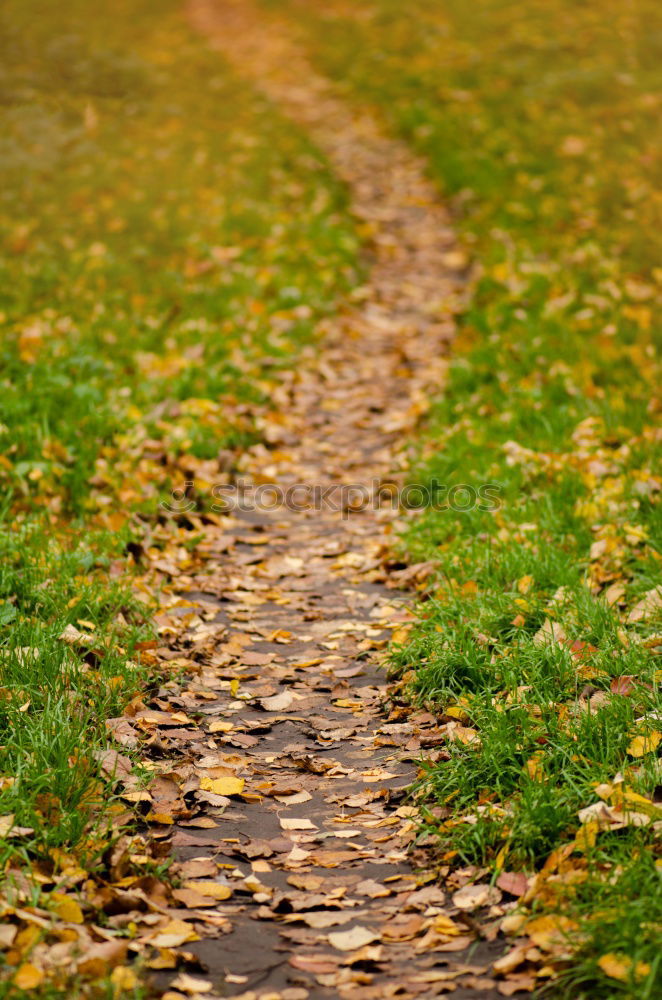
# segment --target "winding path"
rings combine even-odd
[[[192,949],[203,960],[220,995],[291,1000],[340,996],[358,1000],[437,995],[453,991],[457,997],[486,997],[493,983],[481,978],[497,945],[476,941],[471,920],[463,919],[410,844],[416,830],[404,794],[422,747],[438,745],[435,720],[424,711],[411,715],[388,703],[387,684],[378,662],[389,634],[409,617],[396,574],[385,568],[391,509],[351,509],[359,492],[340,494],[337,485],[364,484],[369,491],[401,470],[405,440],[443,381],[455,310],[462,294],[461,261],[446,213],[419,160],[401,144],[385,136],[371,118],[348,107],[310,66],[283,25],[250,4],[197,0],[189,6],[193,22],[235,67],[307,130],[349,189],[353,211],[370,232],[368,280],[339,314],[321,324],[317,348],[306,353],[295,370],[282,374],[261,421],[264,441],[244,456],[242,473],[249,482],[336,487],[318,509],[238,512],[205,539],[207,566],[189,588],[207,618],[176,640],[181,649],[213,641],[217,650],[204,667],[197,685],[207,698],[194,767],[221,780],[197,798],[206,801],[204,820],[174,827],[178,871],[185,881],[217,872],[233,891]],[[299,507],[312,496],[300,491]]]

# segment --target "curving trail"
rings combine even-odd
[[[164,614],[162,628],[175,634],[171,646],[204,663],[193,688],[180,690],[179,706],[196,704],[204,716],[193,739],[187,730],[178,765],[196,795],[201,814],[175,826],[173,842],[184,888],[176,891],[189,920],[199,914],[201,941],[186,947],[203,959],[217,995],[290,1000],[329,997],[367,998],[429,996],[486,997],[495,984],[483,975],[500,945],[475,940],[475,923],[459,913],[420,852],[411,852],[413,809],[403,800],[422,749],[440,744],[433,717],[390,706],[379,658],[390,632],[409,617],[397,574],[384,567],[392,510],[330,510],[341,501],[336,490],[321,510],[236,513],[207,531],[204,571],[188,581],[188,596],[200,614],[181,630]],[[455,312],[462,293],[461,266],[448,218],[419,161],[401,144],[384,136],[371,118],[348,107],[311,68],[283,25],[246,3],[196,1],[190,5],[191,20],[232,63],[307,130],[349,188],[354,212],[369,228],[371,267],[367,281],[340,313],[323,323],[317,349],[306,353],[295,371],[280,375],[269,409],[260,416],[264,440],[243,458],[243,474],[248,481],[325,486],[389,480],[403,465],[402,444],[442,383]],[[212,876],[220,886],[221,904],[203,900]]]

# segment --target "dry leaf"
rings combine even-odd
[[[220,900],[229,899],[232,895],[232,891],[231,887],[223,883],[206,880],[192,880],[184,883],[182,887],[200,894],[200,895]]]
[[[293,694],[289,690],[284,690],[279,694],[259,700],[259,704],[262,709],[269,712],[278,712],[287,710],[291,705],[294,700]]]
[[[569,944],[569,937],[577,928],[577,924],[569,918],[558,914],[537,917],[526,925],[526,932],[533,942],[544,951],[552,951],[558,948]]]
[[[83,912],[78,902],[70,896],[58,893],[51,893],[49,900],[54,910],[60,919],[66,922],[77,924],[82,924],[84,920]]]
[[[662,739],[662,732],[654,731],[647,734],[634,737],[628,745],[627,752],[630,756],[637,758],[641,757],[657,749]]]
[[[483,906],[497,904],[501,899],[501,893],[497,887],[486,885],[468,885],[455,892],[452,898],[454,903],[460,910],[467,911],[471,911]]]
[[[209,981],[183,973],[181,973],[172,981],[171,986],[175,989],[187,993],[195,995],[200,995],[212,992],[213,988],[213,984]]]
[[[316,830],[317,828],[308,818],[290,818],[280,817],[279,820],[281,828],[285,830],[290,830],[294,831],[299,830]]]
[[[245,779],[232,776],[224,776],[217,778],[211,778],[203,775],[200,779],[200,786],[201,790],[208,791],[218,795],[227,796],[240,795],[244,788],[245,783]]]
[[[330,933],[328,936],[329,943],[336,949],[342,951],[352,951],[379,940],[380,935],[360,925],[358,925],[348,930]]]
[[[638,982],[645,978],[650,972],[650,965],[640,961],[635,964],[631,958],[625,954],[621,953],[608,953],[598,958],[598,965],[606,975],[622,982],[629,982],[631,978]]]
[[[19,966],[12,979],[13,985],[22,990],[29,990],[34,989],[43,983],[45,975],[43,970],[30,963],[24,963]]]

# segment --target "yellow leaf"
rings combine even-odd
[[[600,830],[600,823],[595,819],[590,819],[580,827],[575,836],[575,847],[579,852],[584,852],[595,846],[597,835]]]
[[[523,913],[508,913],[501,922],[500,927],[503,933],[516,936],[523,936],[525,933],[526,917]]]
[[[449,936],[456,936],[462,933],[462,929],[451,918],[444,915],[439,915],[434,918],[433,927],[435,932]]]
[[[36,944],[41,935],[40,928],[35,924],[30,924],[18,931],[14,941],[14,949],[22,956],[27,955]]]
[[[495,868],[500,870],[504,867],[505,861],[508,855],[510,850],[510,844],[505,844],[500,850],[497,855],[495,861]]]
[[[204,896],[210,897],[218,900],[222,900],[230,898],[232,894],[232,889],[228,886],[221,883],[208,880],[191,880],[183,883],[183,887],[197,892]]]
[[[567,938],[570,932],[578,926],[568,918],[557,914],[538,917],[526,925],[526,931],[533,942],[542,950],[551,951],[567,943]]]
[[[139,982],[137,977],[132,969],[126,966],[117,966],[110,975],[110,979],[115,989],[115,996],[117,996],[123,991],[128,991],[133,990],[137,987]]]
[[[457,705],[453,706],[452,705],[445,708],[444,714],[460,721],[466,721],[468,718],[467,712],[461,707]]]
[[[649,816],[655,819],[662,819],[662,808],[650,800],[634,792],[629,789],[625,788],[622,794],[622,803],[618,806],[627,814],[629,807],[633,807],[638,812]]]
[[[216,778],[202,777],[200,780],[200,789],[210,791],[216,794],[227,796],[236,795],[240,794],[243,790],[245,782],[244,778],[239,778],[231,776]]]
[[[157,934],[151,939],[151,943],[154,947],[161,948],[176,948],[187,942],[200,940],[199,936],[190,924],[178,919],[173,919],[164,927],[160,928]]]
[[[15,817],[13,813],[0,816],[0,837],[6,837],[14,825]]]
[[[56,893],[52,893],[50,899],[54,910],[61,919],[69,923],[82,924],[84,921],[83,913],[80,906],[75,899],[64,894]]]
[[[542,782],[544,778],[544,770],[542,764],[542,760],[544,756],[544,751],[536,751],[526,762],[523,769],[533,781]]]
[[[174,820],[173,816],[167,813],[150,811],[145,818],[147,822],[149,822],[164,825],[170,825],[174,824]]]
[[[23,963],[17,970],[13,978],[13,984],[20,989],[25,990],[33,989],[40,985],[44,979],[44,971],[29,963]]]
[[[480,737],[477,731],[470,727],[466,727],[452,723],[448,723],[449,727],[454,725],[454,728],[447,731],[447,738],[451,741],[456,741],[468,746],[479,747],[481,743]]]
[[[530,589],[533,584],[534,580],[533,576],[529,575],[524,575],[518,580],[517,584],[517,588],[520,594],[525,595]]]
[[[657,747],[662,739],[662,733],[655,731],[647,735],[640,735],[633,738],[627,749],[627,753],[631,756],[637,758],[641,757],[650,752],[654,751]]]
[[[633,960],[628,956],[621,953],[607,953],[598,960],[598,964],[602,971],[610,977],[623,982],[629,981],[634,971],[634,978],[637,982],[644,978],[650,971],[650,965],[643,962],[637,962],[633,971]]]
[[[231,731],[234,727],[233,723],[225,721],[219,720],[215,720],[210,724],[209,729],[209,733],[222,732],[227,732]]]

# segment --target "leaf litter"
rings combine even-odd
[[[403,710],[391,700],[380,664],[390,637],[407,628],[412,616],[390,566],[389,531],[398,509],[355,509],[186,517],[205,542],[183,558],[160,547],[145,548],[142,592],[160,597],[156,644],[147,643],[141,655],[164,679],[152,696],[136,697],[107,726],[109,744],[101,764],[116,786],[115,839],[107,851],[105,877],[97,880],[61,850],[34,866],[34,879],[46,890],[35,907],[31,883],[9,870],[3,893],[3,947],[16,987],[27,990],[72,971],[82,983],[108,976],[118,997],[138,985],[131,964],[139,956],[156,990],[169,1000],[226,995],[292,1000],[324,995],[358,998],[433,996],[461,989],[466,996],[531,990],[532,976],[519,974],[498,984],[488,972],[499,953],[498,922],[513,908],[521,886],[514,881],[497,888],[473,884],[486,873],[470,868],[450,873],[417,844],[416,812],[406,799],[422,748],[443,744],[445,734],[430,712]],[[256,416],[264,440],[244,453],[240,472],[249,481],[321,485],[401,481],[407,465],[403,439],[427,410],[429,390],[439,390],[463,292],[450,224],[419,162],[364,115],[354,115],[310,69],[286,35],[269,30],[248,6],[226,8],[195,3],[194,19],[239,67],[308,130],[348,186],[371,247],[372,271],[345,310],[321,324],[319,352],[309,353],[297,371],[280,372],[269,406]],[[94,654],[95,636],[69,626],[60,639],[80,655]],[[559,929],[529,927],[531,941],[545,951]],[[471,744],[474,730],[456,723],[453,738]],[[507,977],[522,964],[512,959],[497,972]],[[132,771],[129,751],[142,766]]]
[[[200,993],[301,1000],[313,995],[373,997],[438,995],[462,987],[497,991],[497,982],[488,976],[491,958],[502,950],[493,921],[514,906],[499,890],[481,886],[463,910],[489,910],[493,931],[482,935],[451,896],[481,873],[469,870],[450,875],[450,894],[437,886],[441,872],[417,846],[416,811],[406,800],[421,749],[444,740],[436,719],[425,711],[403,711],[389,701],[387,682],[379,668],[390,637],[407,627],[412,615],[392,576],[388,534],[398,508],[354,510],[232,512],[204,525],[205,541],[177,576],[156,565],[154,577],[166,573],[155,658],[177,668],[148,705],[136,702],[108,730],[126,739],[127,725],[136,733],[144,764],[155,776],[147,783],[149,843],[175,856],[169,873],[180,881],[158,933],[146,938],[147,966],[157,971],[198,963],[207,979],[191,981],[181,973],[164,984],[168,1000]],[[429,408],[428,393],[441,385],[463,291],[459,274],[447,265],[455,241],[451,228],[419,161],[362,115],[356,117],[311,70],[285,33],[268,30],[252,9],[195,4],[193,18],[230,60],[307,129],[350,189],[355,214],[365,222],[372,258],[369,279],[343,311],[320,325],[320,346],[295,371],[280,373],[267,407],[256,418],[264,439],[245,453],[239,468],[245,483],[311,483],[322,488],[340,483],[402,482],[407,465],[402,440]]]

